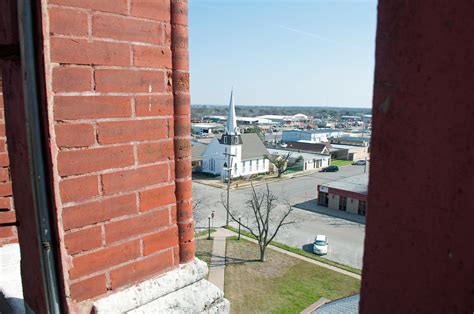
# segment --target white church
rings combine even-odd
[[[216,137],[212,140],[202,154],[202,172],[228,177],[229,173],[232,178],[254,175],[255,174],[270,172],[270,161],[264,157],[269,153],[260,138],[254,133],[247,133],[241,134],[237,126],[234,102],[233,91],[231,92],[227,122],[224,134]]]

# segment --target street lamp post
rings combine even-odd
[[[228,157],[227,168],[227,170],[226,168],[228,174],[227,177],[227,193],[226,208],[227,212],[226,221],[226,226],[230,225],[229,224],[229,209],[230,211],[229,205],[230,187],[230,183],[232,168],[232,157],[237,156],[230,153],[227,153],[227,151],[223,154]]]
[[[240,240],[241,230],[241,218],[240,214],[238,218],[239,222],[238,235],[238,240]]]
[[[211,216],[208,216],[208,238],[206,239],[210,240],[211,238]]]

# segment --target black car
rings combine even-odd
[[[329,166],[324,168],[320,171],[323,172],[335,172],[339,171],[339,167],[337,166]]]

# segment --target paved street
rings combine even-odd
[[[316,234],[324,234],[328,236],[330,250],[326,258],[358,268],[362,268],[362,260],[365,225],[296,208],[293,216],[299,223],[287,226],[279,233],[276,240],[295,247],[306,248],[312,243]],[[357,166],[342,167],[338,173],[314,173],[304,176],[270,183],[270,189],[278,196],[281,201],[289,201],[292,205],[306,202],[315,198],[317,185],[328,182],[363,173],[363,167]],[[226,213],[220,202],[225,193],[225,189],[220,189],[202,184],[196,183],[193,186],[193,198],[200,203],[197,218],[197,227],[207,226],[207,218],[214,209],[215,213],[213,223],[214,227],[225,225]],[[232,210],[242,214],[242,223],[246,223],[249,218],[248,208],[245,203],[249,196],[251,187],[230,190],[230,201]],[[277,210],[283,210],[283,204]],[[257,189],[264,188],[261,184]]]

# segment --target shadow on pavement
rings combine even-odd
[[[317,199],[314,199],[300,203],[295,204],[294,207],[305,210],[325,215],[342,219],[366,225],[365,224],[365,216],[354,214],[349,213],[342,211],[332,209],[322,206],[317,205]]]

